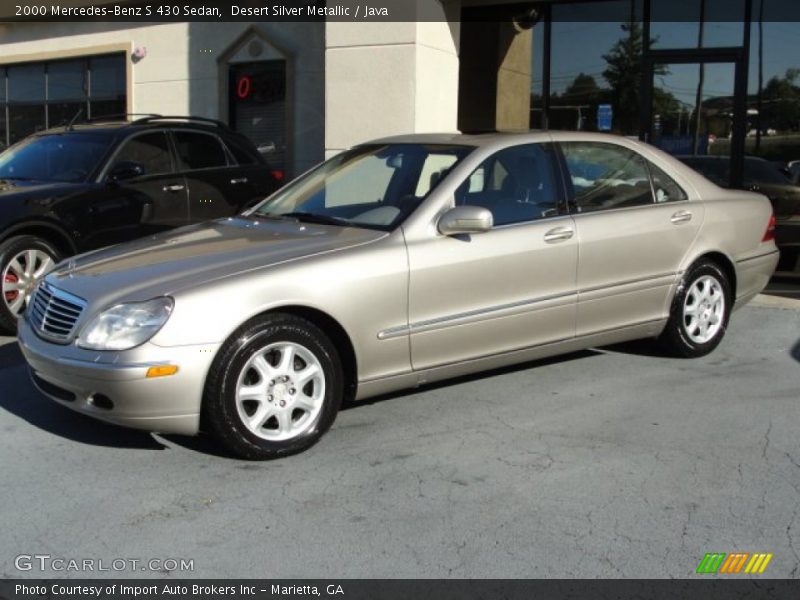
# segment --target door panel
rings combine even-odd
[[[578,267],[578,297],[577,336],[662,318],[665,314],[669,290],[675,281],[678,268],[696,236],[703,217],[703,207],[701,203],[678,202],[627,209],[576,215],[575,220],[577,234],[581,249]],[[673,222],[673,216],[682,213],[691,213],[691,220]]]
[[[188,198],[184,177],[175,173],[174,164],[167,137],[164,132],[153,131],[133,136],[124,141],[111,160],[107,170],[106,182],[93,189],[87,198],[87,218],[90,223],[89,234],[84,241],[84,246],[93,248],[126,241],[187,224],[188,214]],[[115,180],[112,174],[114,167],[125,163],[138,166],[142,175],[119,181]]]
[[[488,232],[470,235],[446,236],[436,235],[428,239],[409,242],[410,282],[409,315],[413,369],[422,369],[574,337],[576,296],[575,291],[578,248],[572,218],[564,214],[563,191],[557,171],[554,148],[548,144],[526,144],[503,149],[488,158],[460,185],[455,194],[455,206],[479,206],[492,212],[495,227]]]
[[[554,242],[545,242],[546,233],[559,227],[573,228],[570,216],[506,227],[467,237],[442,237],[409,245],[411,346],[413,369],[419,369],[489,355],[572,337],[575,323],[575,271],[577,260],[577,242],[575,238]]]
[[[663,171],[629,148],[611,143],[587,142],[570,142],[561,144],[571,190],[571,201],[580,249],[577,280],[578,302],[576,335],[583,335],[658,319],[664,316],[670,287],[675,281],[678,268],[696,236],[703,216],[703,204],[689,202],[686,193]]]
[[[206,132],[192,131],[173,131],[173,138],[175,142],[181,174],[185,177],[189,196],[189,221],[194,223],[234,215],[250,202],[255,194],[254,185],[245,167],[229,164],[229,158],[220,140],[214,135]]]

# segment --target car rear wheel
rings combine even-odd
[[[660,339],[662,343],[671,353],[685,357],[697,357],[705,355],[713,351],[723,338],[726,330],[732,305],[731,288],[727,275],[712,261],[700,261],[687,271],[672,304],[670,319]]]
[[[257,460],[275,458],[303,451],[313,445],[332,424],[341,404],[343,389],[342,369],[335,347],[320,329],[306,320],[288,314],[272,314],[254,319],[244,325],[226,341],[212,365],[206,384],[203,402],[203,424],[217,440],[230,451],[243,458]]]
[[[38,237],[25,235],[11,238],[0,244],[0,296],[0,330],[13,335],[16,331],[17,321],[27,307],[37,283],[53,268],[60,258],[59,253],[50,243]]]

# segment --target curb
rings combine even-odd
[[[794,310],[800,310],[800,298],[797,299],[771,295],[761,293],[748,303],[752,306],[787,309]]]

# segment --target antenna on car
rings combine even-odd
[[[77,112],[65,127],[65,131],[72,131],[74,128],[74,124],[77,120],[83,113],[84,108],[80,108]]]

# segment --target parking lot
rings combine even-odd
[[[714,354],[694,361],[665,358],[645,343],[605,348],[499,371],[347,408],[319,444],[304,454],[270,463],[251,463],[224,457],[202,438],[161,437],[100,424],[47,401],[32,389],[14,339],[0,337],[0,484],[3,490],[0,566],[3,577],[40,576],[41,571],[18,572],[13,561],[19,554],[45,554],[69,559],[182,558],[194,560],[193,577],[692,577],[705,552],[774,552],[767,574],[775,579],[800,575],[800,310],[749,306],[735,314],[726,338]],[[119,576],[154,575],[127,571]]]

